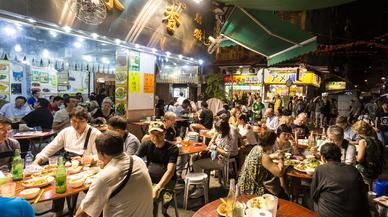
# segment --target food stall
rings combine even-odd
[[[271,100],[277,94],[284,96],[309,96],[311,90],[319,88],[321,83],[321,78],[315,73],[311,71],[307,71],[305,68],[293,67],[287,68],[268,68],[268,70],[265,70],[264,80],[265,88],[265,100]]]
[[[224,75],[225,91],[227,98],[236,94],[241,95],[245,93],[261,93],[263,88],[262,84],[262,80],[260,75],[252,74],[244,74],[240,75]]]

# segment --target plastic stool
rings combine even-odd
[[[208,175],[205,173],[189,173],[185,178],[184,201],[184,209],[187,210],[187,206],[189,195],[189,189],[190,185],[202,185],[204,189],[204,194],[205,204],[208,203]]]

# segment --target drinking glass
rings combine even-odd
[[[54,156],[55,157],[50,157],[49,160],[49,165],[52,166],[57,166],[58,157]]]
[[[16,183],[14,182],[10,182],[3,184],[1,187],[1,195],[5,197],[14,197],[15,195],[16,187]]]

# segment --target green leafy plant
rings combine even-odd
[[[206,88],[205,92],[208,97],[211,98],[217,98],[223,100],[225,99],[225,95],[224,88],[223,89],[224,84],[223,75],[220,73],[211,73],[207,76],[206,81]]]

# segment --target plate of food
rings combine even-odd
[[[277,207],[277,197],[270,194],[264,194],[264,195],[250,199],[247,203],[247,207],[250,208],[255,208],[268,210],[272,210]]]
[[[28,188],[26,189],[25,189],[20,192],[19,191],[19,196],[27,200],[33,199],[34,198],[39,194],[40,190],[40,188]]]
[[[126,96],[126,90],[122,87],[117,87],[115,91],[116,100],[117,99],[124,99]]]
[[[44,187],[54,182],[55,178],[52,176],[42,176],[40,177],[36,177],[26,180],[22,182],[22,186],[28,188],[37,188]]]

